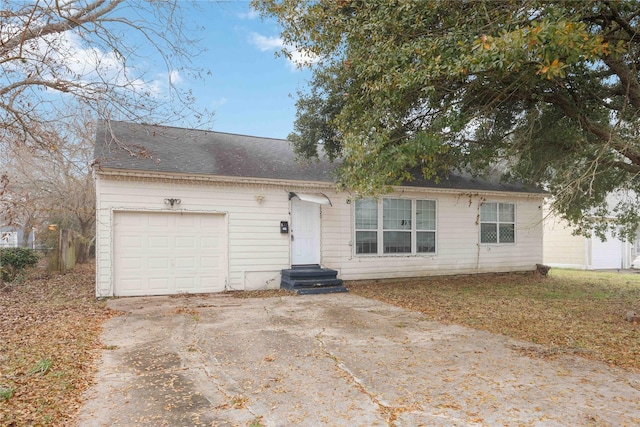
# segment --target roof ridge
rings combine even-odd
[[[252,135],[228,132],[219,131],[207,129],[188,128],[186,127],[161,124],[147,123],[143,122],[139,123],[129,121],[117,120],[110,120],[108,121],[125,125],[142,126],[148,126],[171,129],[182,130],[188,132],[194,132],[192,131],[211,133],[222,135],[226,135],[235,136],[245,137],[255,139],[261,139],[275,141],[279,141],[288,143],[290,142],[286,139]]]

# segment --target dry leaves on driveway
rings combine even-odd
[[[562,353],[572,353],[640,373],[640,324],[626,322],[626,312],[633,309],[640,311],[640,274],[591,272],[552,269],[548,278],[527,274],[493,274],[421,278],[398,280],[352,282],[348,284],[350,292],[420,312],[437,321],[457,324],[509,336],[521,340],[543,345],[545,350],[532,346],[529,355],[547,357]]]
[[[94,264],[79,265],[66,275],[49,275],[41,271],[35,272],[22,282],[4,287],[0,294],[0,425],[13,427],[37,425],[52,426],[67,426],[71,424],[79,406],[82,392],[91,384],[95,368],[94,360],[99,354],[101,345],[99,339],[102,322],[114,314],[105,308],[105,303],[95,300],[95,285]]]

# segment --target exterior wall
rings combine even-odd
[[[289,267],[289,235],[280,233],[280,221],[289,221],[289,207],[288,192],[301,189],[270,185],[221,184],[191,180],[184,180],[133,178],[118,178],[98,175],[96,187],[97,195],[97,224],[96,251],[97,273],[97,296],[113,296],[113,264],[112,255],[113,235],[112,224],[114,211],[157,211],[221,213],[226,215],[228,231],[227,254],[227,290],[241,290],[275,288],[280,287],[280,270]],[[179,198],[182,202],[172,208],[163,202],[165,198]]]
[[[544,252],[543,263],[553,267],[579,269],[587,269],[589,264],[589,240],[582,236],[573,236],[573,228],[565,221],[545,211],[544,230]]]
[[[606,242],[602,242],[594,235],[590,238],[572,235],[574,229],[565,221],[545,210],[544,231],[544,264],[554,267],[588,270],[602,268],[602,260],[611,258],[613,252],[621,257],[606,268],[630,268],[634,257],[634,245],[630,242],[624,242],[608,233]]]
[[[332,199],[333,207],[322,206],[322,262],[324,266],[338,270],[343,280],[373,279],[495,272],[530,271],[535,270],[535,264],[542,262],[542,197],[502,193],[493,195],[464,192],[457,194],[411,190],[407,190],[386,197],[437,200],[436,254],[414,255],[355,255],[354,243],[355,235],[353,230],[355,203],[348,203],[348,194],[326,193]],[[480,206],[483,201],[516,203],[516,244],[480,244],[479,218]]]
[[[113,295],[113,215],[119,211],[157,211],[221,213],[227,217],[228,237],[227,290],[242,290],[276,288],[280,287],[280,270],[290,267],[290,236],[280,233],[280,221],[290,221],[289,192],[323,192],[331,199],[333,206],[321,205],[321,262],[323,266],[338,270],[341,279],[349,280],[492,272],[531,271],[543,260],[541,196],[505,193],[485,194],[462,192],[455,194],[438,191],[405,190],[388,197],[437,200],[436,254],[418,255],[356,255],[354,247],[354,204],[350,194],[333,190],[332,184],[300,186],[271,183],[217,183],[209,181],[179,180],[166,178],[120,177],[97,174],[96,293],[100,297]],[[479,217],[481,203],[485,200],[491,202],[507,202],[516,204],[516,242],[512,244],[480,244]],[[181,199],[181,203],[171,208],[163,200],[171,197]]]

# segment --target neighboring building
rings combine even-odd
[[[25,236],[23,230],[19,228],[9,226],[0,227],[0,248],[13,247],[28,247],[33,248],[34,240],[34,232],[29,233],[29,235]],[[26,236],[26,242],[24,241]]]
[[[545,216],[544,237],[544,264],[553,267],[587,270],[606,269],[627,269],[632,267],[633,260],[639,255],[637,242],[628,242],[620,239],[607,232],[605,242],[593,234],[589,238],[582,236],[573,235],[574,228],[565,221],[547,212]]]
[[[343,280],[374,279],[494,272],[533,271],[543,258],[542,207],[544,194],[540,190],[453,175],[437,184],[419,178],[376,200],[360,199],[348,190],[337,190],[331,176],[335,165],[325,161],[298,163],[288,141],[282,140],[158,126],[113,122],[98,131],[96,146],[97,250],[96,292],[98,297],[213,292],[273,288],[280,287],[283,272],[294,266],[316,264],[335,270]]]

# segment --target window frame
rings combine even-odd
[[[353,240],[352,249],[354,256],[363,257],[396,257],[400,256],[404,257],[411,256],[432,256],[437,255],[438,247],[438,202],[436,199],[418,198],[384,197],[377,200],[373,199],[358,199],[354,201],[353,218]],[[410,223],[410,229],[385,228],[384,219],[384,200],[394,200],[409,201],[411,213]],[[373,200],[376,202],[377,214],[377,223],[375,229],[358,228],[358,208],[359,200]],[[385,232],[402,232],[410,234],[411,244],[410,242],[411,252],[385,252]],[[418,229],[417,213],[418,209],[418,201],[430,202],[433,203],[433,229],[424,228]],[[376,247],[377,251],[373,253],[358,252],[358,250],[364,243],[357,240],[358,234],[364,232],[376,232]],[[418,252],[418,233],[433,233],[434,250],[431,252]],[[428,210],[423,206],[422,211]],[[393,220],[388,218],[389,221]]]
[[[495,246],[502,245],[513,245],[517,244],[517,204],[513,202],[484,201],[480,206],[480,210],[478,218],[478,240],[480,245],[491,245]],[[495,224],[496,228],[496,242],[482,242],[482,224]],[[482,220],[482,207],[489,204],[496,204],[496,220]],[[500,225],[513,225],[513,241],[506,242],[502,242],[500,238]],[[500,205],[511,205],[513,208],[513,221],[505,221],[500,219]]]

